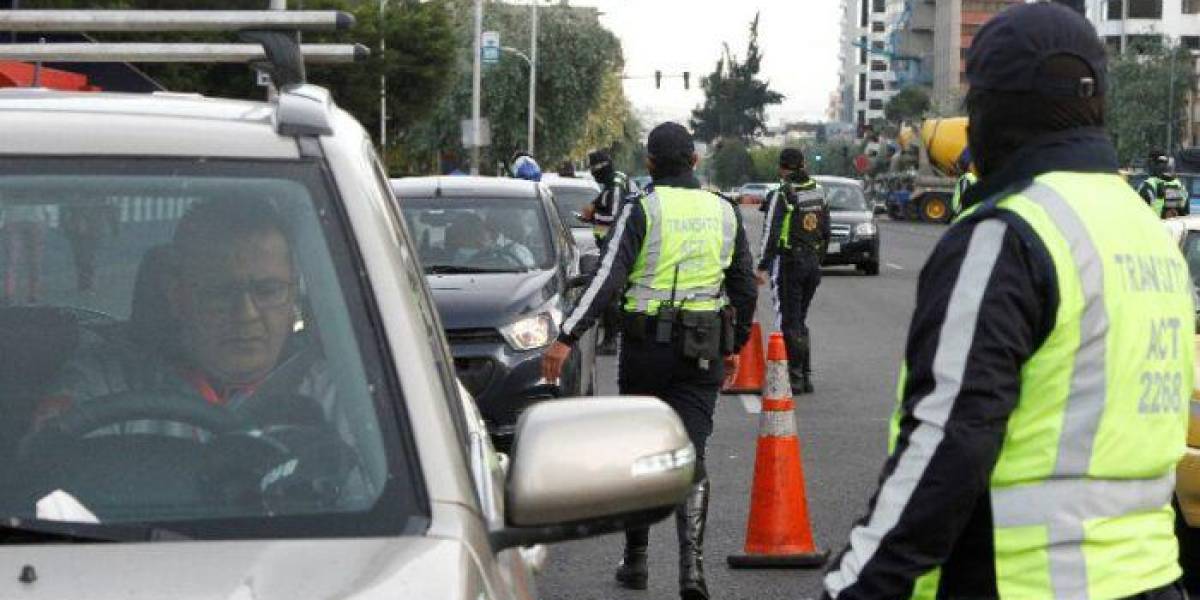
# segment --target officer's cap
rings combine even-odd
[[[779,165],[781,169],[798,170],[803,168],[805,164],[805,158],[803,153],[800,149],[794,148],[786,148],[780,152]]]
[[[1005,10],[986,23],[975,37],[967,56],[966,75],[970,88],[1007,92],[1033,92],[1048,96],[1073,97],[1102,97],[1106,88],[1106,56],[1104,47],[1091,23],[1079,13],[1061,4],[1039,2],[1014,6]],[[1048,58],[1061,55],[1071,56],[1082,62],[1091,72],[1091,77],[1069,78],[1047,76],[1041,71]]]
[[[650,158],[664,160],[678,160],[689,161],[696,151],[691,133],[680,124],[673,122],[665,122],[654,128],[649,135],[647,145],[647,152]]]

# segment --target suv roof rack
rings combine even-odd
[[[249,30],[321,31],[348,30],[356,22],[351,14],[337,11],[296,11],[274,10],[249,11],[145,10],[22,10],[0,11],[0,31],[29,32],[200,32]]]
[[[305,62],[322,63],[354,62],[369,57],[370,49],[360,44],[299,44],[299,31],[332,31],[349,29],[355,22],[352,15],[338,11],[237,11],[45,10],[0,10],[0,31],[37,32],[105,32],[136,33],[237,31],[243,43],[80,43],[0,44],[0,59],[33,62],[104,62],[247,63],[257,70],[268,74],[281,93],[276,101],[275,128],[283,135],[324,135],[332,132],[330,121],[333,104],[327,91],[306,83]]]

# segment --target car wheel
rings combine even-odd
[[[873,276],[877,276],[880,271],[880,263],[876,260],[858,264],[857,267],[864,275]]]
[[[948,221],[950,212],[949,207],[944,198],[940,196],[935,195],[929,197],[921,206],[921,216],[923,221],[935,223],[942,223]]]

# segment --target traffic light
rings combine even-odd
[[[662,70],[656,70],[655,75],[656,89],[661,89]]]
[[[685,90],[690,90],[690,72],[683,72],[683,78]]]

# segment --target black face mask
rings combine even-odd
[[[615,172],[610,162],[591,171],[593,176],[598,183],[607,186],[613,184],[615,177]]]

